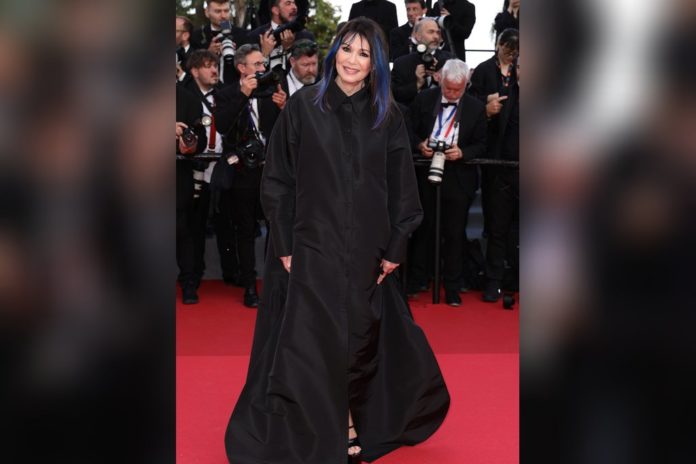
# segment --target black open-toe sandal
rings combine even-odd
[[[357,452],[359,453],[353,454],[348,454],[348,464],[362,464],[361,455],[361,451]],[[348,448],[356,446],[361,446],[357,436],[348,440]],[[349,429],[354,429],[354,426],[350,426]]]

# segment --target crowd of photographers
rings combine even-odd
[[[518,170],[507,166],[481,166],[465,162],[473,159],[518,160],[519,0],[506,1],[495,21],[496,45],[495,55],[472,70],[466,65],[464,40],[469,36],[476,20],[474,5],[465,0],[440,0],[429,11],[423,0],[405,0],[408,23],[397,26],[395,5],[387,0],[362,0],[351,7],[350,19],[367,15],[382,27],[392,63],[392,91],[409,128],[424,215],[423,223],[412,238],[407,269],[407,293],[413,298],[427,290],[434,273],[435,193],[441,189],[442,271],[446,304],[461,306],[460,291],[481,289],[483,301],[496,302],[504,290],[517,290],[517,268]],[[177,260],[184,304],[198,303],[197,289],[205,269],[204,252],[206,237],[212,230],[216,236],[223,281],[244,288],[244,306],[258,306],[255,264],[255,241],[260,235],[259,221],[264,219],[258,200],[265,144],[282,109],[294,93],[318,80],[320,47],[311,31],[306,0],[270,0],[258,10],[262,26],[242,28],[234,25],[229,1],[209,0],[204,11],[209,22],[196,30],[188,17],[176,17],[176,76],[177,84],[176,119],[176,147],[178,155],[211,154],[206,160],[177,159]],[[480,187],[484,217],[485,259],[477,241],[470,241],[466,235],[469,209]]]

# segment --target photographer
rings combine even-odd
[[[230,13],[231,9],[229,0],[208,0],[207,5],[204,12],[210,23],[192,32],[191,44],[194,49],[206,49],[220,57],[220,81],[224,83],[235,81],[238,77],[231,55],[226,61],[223,55],[228,50],[232,51],[245,42],[246,31],[236,26],[232,22]],[[224,47],[231,44],[231,50]],[[223,31],[223,26],[229,29]]]
[[[175,20],[176,34],[176,76],[177,82],[181,82],[186,78],[188,71],[187,62],[190,55],[194,49],[191,45],[190,41],[193,30],[193,26],[191,22],[188,18],[181,16],[177,16]]]
[[[494,56],[478,65],[472,75],[470,93],[486,104],[486,111],[488,119],[487,158],[517,160],[519,139],[517,70],[516,65],[519,49],[519,32],[515,29],[506,29],[499,35]],[[482,204],[485,228],[488,237],[486,257],[487,261],[486,270],[487,282],[484,289],[483,301],[495,302],[500,298],[504,275],[504,263],[507,259],[513,271],[513,279],[517,273],[517,244],[518,191],[519,187],[518,170],[507,167],[493,166],[482,166]],[[510,289],[516,287],[513,282]]]
[[[484,105],[477,99],[465,94],[468,81],[469,67],[459,59],[450,59],[442,68],[441,88],[426,89],[416,97],[411,107],[414,138],[412,142],[416,151],[426,158],[431,160],[435,152],[432,147],[439,141],[444,143],[444,172],[441,176],[442,234],[444,240],[443,257],[444,265],[443,274],[446,302],[453,307],[462,304],[458,291],[463,269],[463,257],[467,243],[465,236],[469,208],[478,187],[478,172],[476,166],[463,164],[463,160],[483,157],[486,149],[486,118]],[[434,227],[435,187],[427,181],[428,170],[419,169],[417,173],[422,195],[421,199],[425,214],[423,223],[414,235],[413,256],[410,262],[409,283],[409,294],[421,290],[428,280],[429,254],[434,245],[432,234]]]
[[[248,33],[248,43],[258,43],[270,70],[279,67],[287,71],[287,53],[297,39],[308,39],[315,42],[315,36],[303,26],[306,16],[298,16],[298,10],[295,0],[260,0],[270,2],[271,21]],[[284,28],[280,34],[273,32],[279,28]]]
[[[200,212],[199,203],[194,200],[194,190],[193,167],[195,162],[190,160],[176,160],[176,257],[179,273],[177,279],[182,291],[182,300],[184,304],[193,304],[198,303],[197,289],[200,278],[196,271],[196,264],[201,261],[200,250],[196,245],[196,231]],[[176,86],[176,153],[189,155],[202,152],[205,148],[207,141],[205,134],[195,123],[201,119],[203,113],[199,100],[181,86]]]
[[[424,51],[415,51],[399,58],[394,62],[391,74],[393,96],[396,101],[406,105],[410,105],[418,93],[425,89],[438,86],[438,82],[440,78],[439,70],[447,60],[454,56],[450,53],[440,49],[441,41],[441,30],[433,18],[424,18],[417,22],[414,28],[414,36],[418,44],[422,44]]]
[[[288,95],[291,96],[298,90],[306,85],[312,85],[316,82],[318,74],[318,56],[317,54],[318,48],[317,44],[306,39],[301,39],[296,41],[291,50],[290,59],[291,69],[285,77],[284,88],[288,90]]]
[[[287,95],[282,89],[279,83],[274,84],[275,91],[270,95],[257,98],[256,93],[261,90],[256,73],[264,73],[266,69],[263,56],[257,44],[247,44],[240,47],[235,55],[235,64],[241,77],[239,83],[232,84],[219,92],[215,112],[216,122],[221,133],[225,134],[225,139],[236,145],[236,153],[240,160],[234,164],[235,172],[231,190],[232,217],[237,229],[238,250],[241,274],[240,281],[245,288],[244,305],[248,307],[256,307],[258,303],[258,296],[256,288],[255,256],[254,242],[256,235],[257,218],[261,215],[259,201],[259,188],[262,170],[258,162],[264,155],[266,141],[270,135],[276,120],[287,99]],[[256,151],[253,158],[245,155],[247,146],[252,146]]]
[[[428,16],[437,17],[437,22],[443,30],[443,36],[453,51],[457,58],[466,62],[465,49],[465,40],[470,36],[476,20],[475,5],[468,1],[464,0],[439,0],[428,13]]]
[[[195,288],[200,283],[205,267],[203,258],[206,240],[206,230],[210,210],[215,211],[212,217],[224,282],[230,282],[239,271],[236,256],[234,235],[228,210],[225,205],[228,200],[229,192],[215,186],[212,180],[215,171],[224,167],[215,162],[194,161],[191,166],[194,185],[194,200],[196,204],[196,213],[191,217],[195,249]],[[196,153],[215,153],[220,154],[232,150],[224,140],[213,115],[217,94],[222,87],[219,81],[218,59],[215,54],[207,50],[194,50],[188,61],[191,77],[187,83],[177,85],[177,89],[184,89],[193,97],[202,116],[209,117],[208,124],[197,128],[202,131],[206,144]],[[184,291],[184,303],[188,300]],[[213,208],[208,208],[212,202]],[[188,295],[193,296],[189,290]]]
[[[389,35],[390,45],[390,61],[394,61],[398,58],[414,51],[417,44],[413,35],[413,29],[415,24],[422,18],[426,11],[425,0],[405,0],[405,4],[407,16],[407,22],[401,26],[391,30]]]

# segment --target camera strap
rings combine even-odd
[[[249,128],[253,133],[255,138],[265,147],[265,139],[260,132],[257,125],[261,123],[257,113],[254,109],[251,98],[248,102],[249,120]],[[257,107],[260,100],[256,99]]]

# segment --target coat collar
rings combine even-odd
[[[359,113],[363,111],[370,101],[367,84],[360,90],[350,97],[345,94],[336,83],[333,79],[329,85],[327,91],[327,100],[329,107],[332,111],[337,111],[346,100],[353,105],[355,110]]]

